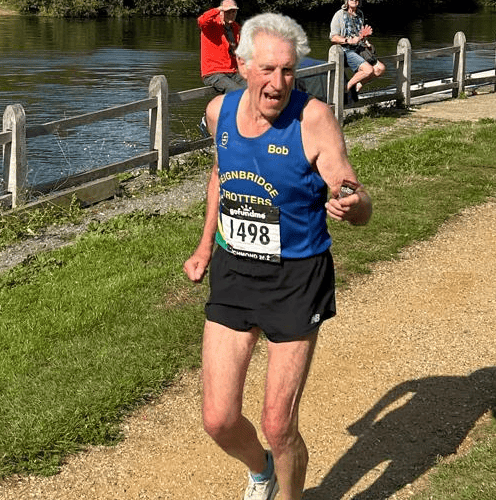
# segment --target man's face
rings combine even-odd
[[[235,21],[237,13],[237,9],[232,8],[234,9],[225,10],[223,14],[224,19],[224,23],[229,24],[233,23]]]
[[[235,21],[237,13],[237,3],[233,0],[224,0],[221,4],[221,15],[222,21],[226,24],[231,24]]]
[[[296,65],[296,54],[294,46],[291,42],[270,34],[261,32],[254,38],[254,48],[252,60],[248,64],[242,59],[237,60],[240,73],[247,81],[252,109],[259,113],[272,123],[284,109],[289,101],[294,82]]]

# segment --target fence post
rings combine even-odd
[[[494,74],[496,77],[496,46],[494,49]],[[494,82],[493,88],[493,92],[496,92],[496,79]]]
[[[459,50],[453,54],[453,83],[457,82],[457,85],[453,86],[452,93],[452,97],[455,98],[460,96],[464,92],[465,88],[466,60],[466,38],[463,32],[460,31],[455,34],[454,39],[454,47],[459,47]]]
[[[409,107],[411,102],[411,71],[412,49],[410,41],[406,38],[399,39],[397,46],[397,56],[403,55],[403,57],[398,60],[396,64],[396,79],[397,95],[401,96],[396,102],[397,106],[401,105],[402,100],[404,106]]]
[[[12,207],[14,208],[24,203],[27,198],[27,173],[26,134],[26,117],[23,107],[19,104],[15,104],[7,106],[3,115],[3,131],[11,131],[12,135],[11,142],[4,145],[3,152],[4,183],[7,191],[11,193],[12,197]]]
[[[153,77],[149,85],[149,97],[157,97],[157,108],[150,108],[150,148],[158,151],[158,159],[157,164],[150,164],[150,169],[153,171],[157,170],[161,171],[169,168],[169,120],[168,97],[168,85],[166,77],[162,75],[158,75]]]
[[[344,97],[344,52],[340,45],[332,45],[329,50],[328,57],[328,63],[335,62],[335,71],[328,71],[327,86],[328,84],[327,95],[327,104],[334,104],[334,114],[340,125],[344,124],[343,123]]]

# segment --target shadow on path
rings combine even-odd
[[[359,438],[331,469],[318,487],[307,490],[304,495],[304,500],[339,500],[349,489],[358,484],[363,477],[369,473],[378,476],[370,486],[353,496],[353,500],[379,500],[386,499],[406,485],[412,482],[434,465],[438,457],[453,454],[477,421],[486,411],[496,408],[496,367],[488,367],[476,371],[468,376],[436,376],[405,382],[392,389],[362,418],[350,426],[347,431]]]

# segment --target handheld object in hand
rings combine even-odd
[[[351,195],[355,193],[356,191],[360,186],[360,184],[350,181],[344,181],[340,189],[340,191],[339,198],[343,198]]]

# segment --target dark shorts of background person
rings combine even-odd
[[[282,342],[295,340],[309,335],[317,330],[324,320],[336,315],[334,265],[330,251],[306,259],[283,259],[281,263],[272,263],[237,257],[218,246],[210,265],[210,296],[205,307],[207,319],[238,331],[247,331],[254,327],[259,327],[271,342]]]
[[[216,91],[220,93],[224,93],[240,89],[241,88],[246,88],[246,82],[239,73],[214,73],[203,77],[203,83],[207,86],[212,86]]]

